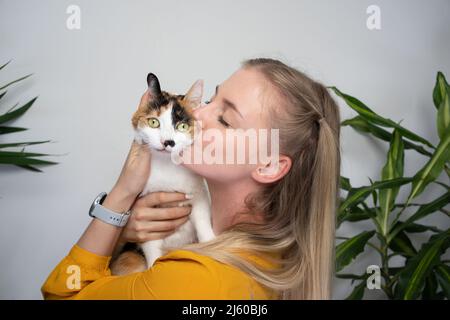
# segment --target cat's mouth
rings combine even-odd
[[[170,153],[172,152],[172,148],[168,147],[170,148],[160,148],[158,149],[159,148],[155,149],[159,152],[166,153]]]

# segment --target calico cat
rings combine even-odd
[[[147,75],[147,82],[151,100],[147,103],[142,103],[132,117],[132,124],[135,131],[135,141],[149,147],[151,151],[151,172],[145,188],[139,196],[143,196],[151,192],[180,192],[193,195],[192,200],[185,201],[193,206],[188,220],[174,233],[164,239],[150,241],[137,245],[129,243],[119,250],[119,255],[113,261],[110,266],[112,274],[119,275],[142,271],[152,266],[156,259],[162,255],[164,246],[180,247],[185,244],[208,241],[214,238],[211,222],[210,203],[209,194],[204,179],[182,166],[174,163],[171,157],[173,153],[178,154],[193,143],[195,123],[192,114],[192,109],[200,105],[203,92],[203,80],[197,80],[185,95],[176,95],[161,90],[159,80],[153,73]]]

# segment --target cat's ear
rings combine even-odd
[[[201,102],[201,101],[203,94],[203,81],[204,80],[200,79],[193,84],[185,96],[183,100],[187,101],[189,105],[193,108],[197,107]]]
[[[147,77],[148,90],[149,90],[151,96],[154,97],[159,97],[161,94],[161,90],[159,81],[157,77],[153,73],[149,73]]]

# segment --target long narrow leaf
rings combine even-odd
[[[15,127],[0,126],[0,134],[7,134],[11,133],[24,131],[28,130],[27,128]]]
[[[450,202],[450,191],[449,191],[429,203],[423,205],[419,207],[417,211],[404,222],[397,224],[392,230],[388,236],[388,243],[401,231],[411,225],[416,221],[423,218],[428,215],[433,213],[439,210],[445,206]]]
[[[441,103],[438,110],[437,117],[437,128],[440,139],[443,139],[448,128],[450,124],[450,87],[447,86]]]
[[[432,226],[424,225],[420,224],[413,223],[403,228],[404,232],[411,233],[420,233],[428,231],[430,231],[440,233],[444,231],[434,226]]]
[[[39,144],[41,144],[51,142],[51,140],[48,140],[44,141],[36,141],[28,142],[12,143],[8,143],[0,144],[0,149],[3,148],[17,147],[24,146]]]
[[[349,192],[346,199],[340,205],[339,211],[344,211],[350,207],[358,204],[365,200],[371,193],[373,190],[386,188],[390,188],[403,185],[408,183],[412,181],[413,178],[405,177],[403,178],[399,178],[383,181],[378,181],[374,182],[372,186],[364,186],[356,188],[352,188]]]
[[[427,185],[438,177],[444,168],[445,164],[450,160],[450,126],[446,132],[445,136],[440,142],[429,161],[425,165],[421,170],[417,172],[413,179],[410,195],[408,197],[407,204],[409,204],[411,200],[421,194]]]
[[[426,277],[425,282],[425,286],[422,292],[421,300],[437,300],[439,299],[438,288],[438,282],[434,273],[430,271],[430,274]]]
[[[21,81],[31,76],[33,74],[29,74],[27,75],[22,77],[13,81],[12,81],[1,87],[0,86],[0,90],[2,90],[8,87],[13,84]]]
[[[401,134],[403,136],[411,140],[422,143],[432,148],[435,148],[431,143],[424,138],[403,127],[395,122],[389,119],[384,118],[377,114],[356,98],[346,94],[341,91],[335,87],[330,87],[337,95],[344,99],[348,106],[349,106],[365,119],[371,122],[385,127],[396,128]]]
[[[362,300],[364,296],[365,289],[367,285],[366,280],[362,280],[357,286],[356,285],[350,295],[345,298],[345,300]]]
[[[345,190],[349,191],[351,188],[351,186],[349,178],[348,178],[341,176],[340,177],[340,187]]]
[[[445,294],[448,300],[449,298],[450,300],[450,268],[449,266],[444,264],[440,264],[435,267],[436,277]]]
[[[43,171],[35,167],[28,165],[17,165],[17,166],[25,169],[30,171],[37,172],[43,172]]]
[[[338,228],[343,221],[353,222],[356,222],[369,219],[370,218],[375,215],[375,212],[370,212],[367,210],[362,209],[357,206],[353,206],[353,207],[348,208],[348,210],[338,212],[337,218],[337,222]]]
[[[434,105],[438,110],[442,102],[444,96],[446,92],[449,85],[446,80],[445,77],[442,72],[438,71],[436,78],[436,82],[435,86],[433,90],[433,99]]]
[[[389,248],[396,253],[400,254],[407,257],[414,257],[417,252],[417,251],[414,247],[411,241],[405,232],[401,232],[397,234],[397,236],[389,243]]]
[[[357,235],[352,238],[345,241],[336,246],[336,269],[338,272],[346,266],[363,251],[365,246],[368,241],[375,233],[375,231],[365,231]]]
[[[447,249],[450,244],[450,230],[447,230],[446,232],[432,236],[429,241],[422,246],[417,255],[409,259],[404,268],[399,275],[398,284],[396,288],[396,298],[408,300],[418,298],[425,284],[425,279],[436,265],[440,263],[440,255]]]
[[[0,65],[0,70],[1,70],[11,62],[11,60],[10,60],[4,64],[1,66]]]
[[[382,180],[390,180],[396,178],[400,178],[403,176],[404,160],[404,150],[401,135],[396,128],[393,133],[392,139],[388,153],[386,163],[382,170],[381,174]],[[384,235],[386,235],[389,229],[388,220],[400,188],[401,187],[398,186],[386,189],[379,190],[379,196],[380,208],[378,220]]]
[[[24,105],[18,109],[15,110],[11,112],[6,113],[0,116],[0,124],[1,124],[14,119],[21,116],[23,114],[31,107],[37,98],[38,97],[36,97],[32,99]]]
[[[24,152],[14,151],[0,151],[0,158],[7,157],[31,157],[46,156],[50,156],[49,154],[37,153]]]
[[[42,160],[32,158],[22,157],[0,157],[0,164],[4,164],[25,165],[40,165],[53,164],[57,164],[57,162]]]
[[[345,120],[340,124],[343,126],[349,125],[358,132],[363,133],[370,133],[375,137],[380,139],[384,141],[390,142],[392,139],[392,133],[391,133],[380,127],[371,123],[358,115],[353,118]],[[405,149],[412,149],[422,154],[427,156],[431,156],[432,154],[421,146],[413,143],[407,140],[402,138]]]

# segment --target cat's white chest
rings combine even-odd
[[[142,194],[146,194],[150,192],[157,192],[161,191],[168,192],[177,192],[190,193],[199,192],[202,188],[204,183],[202,179],[194,174],[184,167],[176,164],[172,162],[169,156],[152,155],[151,172],[145,189]]]
[[[174,233],[163,239],[149,241],[140,245],[143,250],[147,261],[147,266],[151,267],[158,257],[162,255],[163,251],[163,247],[179,247],[196,241],[203,242],[211,240],[215,237],[212,227],[209,196],[207,188],[203,178],[193,173],[181,165],[177,165],[171,161],[170,157],[152,154],[151,170],[148,182],[141,195],[144,196],[148,193],[153,192],[180,192],[192,195],[192,200],[187,200],[191,205],[191,212],[188,221],[184,224]]]

